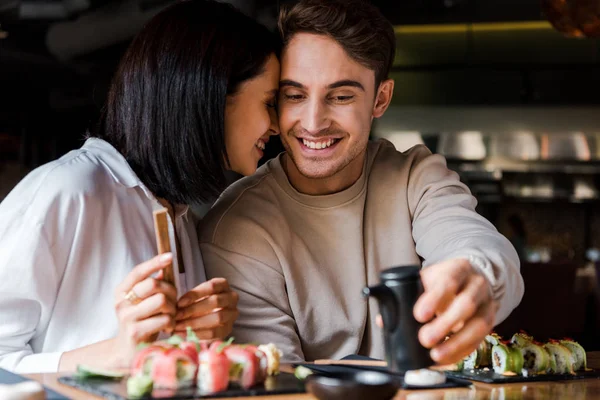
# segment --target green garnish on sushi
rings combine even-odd
[[[140,398],[146,395],[151,393],[153,388],[153,380],[149,376],[143,375],[139,375],[130,377],[127,381],[127,396],[130,398]]]

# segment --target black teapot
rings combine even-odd
[[[386,359],[389,368],[395,372],[402,372],[433,366],[434,362],[430,356],[429,350],[421,345],[418,338],[418,332],[422,325],[413,317],[413,309],[417,300],[424,291],[420,277],[420,266],[399,266],[382,271],[380,275],[381,283],[375,286],[364,288],[363,295],[375,297],[378,301],[380,311],[383,321],[383,330]]]

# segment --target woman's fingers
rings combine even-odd
[[[204,298],[216,294],[226,292],[230,292],[231,290],[228,283],[226,279],[222,278],[214,278],[197,286],[181,297],[178,302],[178,307],[183,308]]]
[[[200,317],[211,313],[217,309],[236,309],[238,300],[238,293],[231,291],[228,292],[216,294],[209,296],[186,307],[179,307],[176,319],[179,320],[184,320],[196,317]]]
[[[172,260],[172,253],[164,253],[140,264],[134,267],[117,288],[117,302],[119,302],[123,296],[127,293],[139,282],[149,277],[167,266]]]
[[[151,336],[162,331],[167,331],[172,329],[173,318],[169,315],[163,314],[144,319],[128,325],[125,330],[127,336],[130,341],[137,343],[148,340],[147,339]]]
[[[175,330],[185,330],[188,326],[195,330],[211,329],[233,323],[239,314],[238,309],[221,309],[221,310],[205,315],[184,320],[180,320],[176,322]]]
[[[201,340],[206,340],[223,339],[228,336],[232,332],[233,326],[233,321],[230,322],[223,325],[212,328],[205,329],[203,328],[197,329],[193,329],[197,336]],[[186,331],[178,329],[174,332],[185,337]]]
[[[166,295],[162,293],[157,293],[145,299],[140,303],[134,306],[123,308],[119,314],[119,318],[122,323],[130,323],[143,320],[158,315],[163,314],[168,316],[174,323],[174,317],[176,313],[176,307],[174,303],[168,299]]]
[[[175,304],[177,301],[177,291],[175,287],[171,284],[161,280],[152,278],[147,278],[142,281],[137,283],[132,289],[135,294],[141,299],[144,299],[158,293],[162,293],[165,294],[169,301]]]

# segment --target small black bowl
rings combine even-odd
[[[394,377],[384,373],[373,371],[358,371],[360,372],[339,373],[324,375],[315,374],[307,376],[306,383],[306,387],[307,391],[320,400],[334,400],[338,399],[349,400],[363,400],[368,398],[370,400],[388,400],[393,398],[401,386]]]

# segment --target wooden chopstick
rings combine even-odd
[[[171,252],[170,238],[169,237],[168,211],[166,208],[153,211],[154,221],[154,226],[157,245],[158,253],[159,255],[165,253]],[[175,277],[173,269],[173,263],[171,262],[163,269],[163,280],[175,286]]]
[[[170,238],[169,238],[168,210],[165,208],[153,211],[154,223],[154,227],[158,253],[158,255],[171,252]],[[163,279],[164,281],[172,284],[175,288],[177,290],[175,282],[175,278],[173,268],[173,262],[170,262],[163,270]],[[149,339],[151,343],[158,339],[158,333],[153,335]]]
[[[321,365],[346,365],[365,366],[386,367],[387,365],[386,361],[364,360],[336,360],[324,359],[314,360],[314,364]]]

